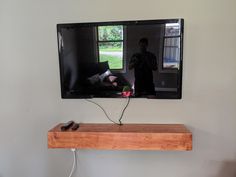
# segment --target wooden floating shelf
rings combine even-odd
[[[64,124],[59,124],[48,132],[48,148],[65,148],[88,149],[93,149],[116,150],[178,150],[187,151],[192,150],[192,134],[184,125],[180,124],[125,124],[121,126],[113,124],[89,124],[80,124],[79,130],[73,131],[70,129],[67,131],[61,131],[60,127]]]

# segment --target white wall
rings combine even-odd
[[[153,123],[184,123],[192,130],[194,140],[193,151],[189,152],[132,151],[79,151],[78,170],[75,176],[86,177],[141,177],[145,176],[154,177],[158,176],[169,177],[234,177],[236,172],[236,81],[236,19],[236,0],[180,0],[176,1],[158,0],[139,1],[135,0],[76,0],[0,0],[0,177],[63,177],[68,176],[72,161],[71,151],[65,150],[47,150],[47,130],[59,122],[73,119],[79,122],[108,122],[101,111],[95,106],[82,100],[60,100],[59,73],[56,34],[56,24],[64,22],[78,22],[173,18],[181,17],[185,19],[184,71],[183,76],[183,100],[154,100],[140,99],[132,100],[124,117],[124,122]],[[115,99],[94,99],[107,109],[109,113],[114,119],[118,117],[125,100]]]

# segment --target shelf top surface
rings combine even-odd
[[[103,124],[85,123],[80,123],[79,129],[75,131],[73,131],[70,129],[62,133],[70,132],[87,133],[91,132],[92,133],[140,133],[192,133],[182,124],[125,124],[121,125],[111,124]],[[62,132],[60,128],[63,124],[58,124],[57,126],[50,130],[48,131],[51,132]]]

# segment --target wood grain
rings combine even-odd
[[[78,131],[73,131],[70,129],[67,131],[63,132],[59,129],[63,124],[59,124],[48,132],[48,148],[66,148],[89,149],[102,149],[107,150],[111,149],[118,150],[192,150],[192,134],[184,125],[180,124],[125,124],[121,126],[113,124],[80,124]]]

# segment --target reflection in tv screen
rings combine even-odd
[[[61,83],[61,90],[62,98],[83,98],[102,97],[113,98],[128,97],[181,99],[182,77],[183,26],[183,19],[170,19],[168,20],[155,20],[135,21],[113,22],[90,23],[62,24],[57,25]]]

